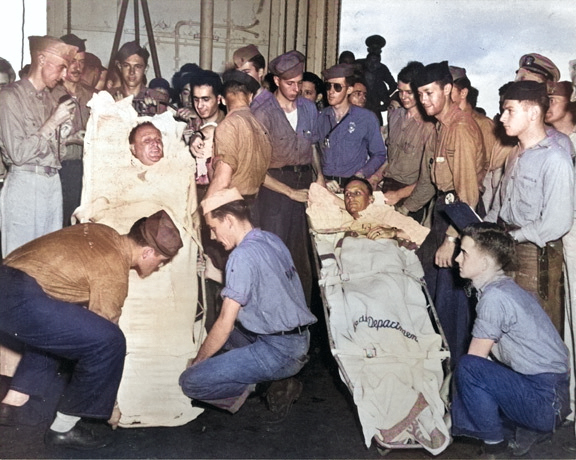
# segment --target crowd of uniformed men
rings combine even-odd
[[[145,277],[175,255],[182,243],[173,219],[163,211],[138,221],[127,236],[91,223],[68,227],[82,188],[83,135],[90,112],[87,103],[96,92],[107,91],[116,101],[132,95],[134,108],[141,116],[170,112],[187,126],[183,138],[197,162],[196,186],[203,213],[203,241],[209,267],[226,274],[213,277],[223,284],[221,307],[198,354],[179,381],[186,395],[235,412],[258,383],[272,381],[267,403],[280,419],[302,392],[302,384],[293,377],[307,362],[313,275],[306,214],[307,190],[313,182],[339,193],[353,180],[356,194],[384,193],[387,203],[432,229],[417,251],[456,369],[453,412],[454,434],[484,439],[486,450],[511,448],[519,455],[556,426],[568,413],[569,354],[560,337],[569,337],[570,327],[564,329],[564,296],[571,299],[576,247],[574,220],[574,146],[576,142],[576,115],[572,81],[560,81],[560,70],[547,58],[534,52],[521,57],[516,74],[499,89],[500,113],[491,119],[477,106],[478,93],[464,68],[442,63],[407,62],[395,79],[380,58],[385,39],[377,35],[366,38],[367,56],[359,60],[348,50],[320,77],[305,70],[306,57],[298,51],[287,52],[267,62],[255,44],[238,48],[223,75],[186,63],[169,82],[158,77],[146,83],[149,53],[135,42],[124,43],[116,55],[115,68],[105,69],[95,55],[86,52],[85,41],[72,34],[61,37],[30,37],[31,64],[16,74],[8,62],[0,60],[0,146],[2,150],[0,207],[3,263],[0,272],[0,330],[29,346],[0,408],[1,424],[27,423],[32,416],[22,409],[39,394],[37,367],[46,365],[46,353],[78,362],[46,438],[47,443],[80,448],[103,447],[108,441],[76,423],[82,417],[107,419],[112,412],[122,366],[122,334],[107,323],[116,323],[127,291],[127,273],[132,267]],[[144,123],[129,133],[133,157],[151,168],[163,158],[162,136],[152,123]],[[453,202],[467,203],[486,223],[463,229],[452,224],[444,209]],[[68,329],[67,315],[75,318],[76,334],[59,342],[53,338]],[[516,432],[509,436],[503,419],[516,423]],[[104,352],[104,340],[117,346],[113,352]],[[478,295],[472,295],[464,279],[470,279]],[[103,247],[96,255],[82,244]],[[101,263],[108,266],[103,282]],[[486,360],[492,353],[501,363]]]

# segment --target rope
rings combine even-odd
[[[67,0],[67,34],[71,34],[72,24],[71,25],[72,17],[72,9],[71,0]]]
[[[22,69],[24,65],[24,49],[25,27],[25,15],[26,11],[25,4],[25,0],[22,0],[22,14],[21,41],[21,60],[20,69]]]

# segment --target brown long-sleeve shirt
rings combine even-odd
[[[438,136],[434,159],[431,170],[432,180],[438,189],[443,192],[454,190],[460,200],[475,208],[478,202],[485,164],[485,154],[481,131],[471,115],[460,110],[457,105],[452,104],[448,112],[442,121],[438,121],[437,128]]]
[[[128,291],[128,279],[131,261],[131,255],[128,242],[113,229],[102,224],[89,223],[71,226],[44,236],[25,244],[8,255],[3,264],[22,271],[34,278],[48,295],[58,300],[87,306],[90,310],[111,321],[117,322]]]

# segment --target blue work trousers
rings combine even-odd
[[[311,256],[311,244],[306,213],[306,205],[293,200],[285,195],[271,190],[265,187],[261,187],[256,202],[258,209],[261,229],[275,234],[280,237],[290,252],[296,269],[301,281],[305,296],[307,305],[311,306],[311,300],[313,280]],[[268,175],[296,190],[309,188],[313,179],[311,170],[298,172],[275,169],[268,169]]]
[[[108,419],[112,412],[122,374],[126,350],[125,337],[117,325],[78,305],[53,299],[46,294],[34,279],[21,271],[1,264],[0,269],[0,331],[25,345],[23,356],[11,383],[11,389],[33,396],[43,396],[44,385],[53,379],[62,358],[73,361],[74,367],[71,378],[59,402],[57,410],[65,414],[91,418]]]
[[[452,268],[440,268],[435,263],[435,254],[444,241],[450,222],[444,211],[446,206],[444,193],[440,195],[435,204],[431,231],[421,246],[416,252],[424,271],[424,277],[451,353],[451,368],[455,368],[461,356],[467,353],[471,337],[471,330],[473,322],[476,299],[468,296],[465,289],[467,282],[459,276],[458,264],[453,261]],[[459,249],[457,245],[453,258],[457,256]]]
[[[289,378],[299,372],[307,361],[310,338],[308,330],[301,334],[279,335],[253,335],[234,328],[224,348],[230,350],[210,358],[189,368],[181,374],[179,381],[183,391],[188,397],[205,402],[232,412],[236,412],[257,383]]]
[[[455,372],[455,392],[453,396],[452,409],[453,435],[462,435],[489,441],[500,441],[506,438],[505,427],[513,428],[519,426],[531,430],[545,433],[553,431],[557,423],[564,417],[569,406],[568,386],[569,382],[568,374],[545,373],[533,375],[523,375],[499,363],[474,355],[463,355],[460,360]]]

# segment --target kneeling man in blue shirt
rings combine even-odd
[[[568,351],[550,319],[533,295],[516,284],[504,271],[513,261],[515,254],[513,238],[495,224],[479,223],[467,227],[462,234],[461,252],[456,259],[462,277],[470,279],[478,294],[477,314],[472,333],[473,337],[467,354],[459,360],[455,373],[455,390],[452,406],[453,434],[474,437],[484,441],[484,453],[502,453],[512,447],[514,457],[526,454],[533,444],[549,437],[556,427],[570,412],[568,391],[569,379]]]
[[[302,392],[302,383],[291,377],[299,372],[307,361],[310,338],[308,326],[317,321],[307,307],[301,283],[288,250],[278,236],[252,226],[247,205],[238,191],[234,188],[218,191],[202,202],[203,211],[212,236],[228,250],[232,250],[226,265],[225,287],[222,292],[223,303],[221,312],[194,360],[180,378],[180,385],[187,396],[235,413],[242,405],[258,383],[274,381],[267,392],[268,407],[281,419]],[[226,352],[217,355],[222,350]]]

